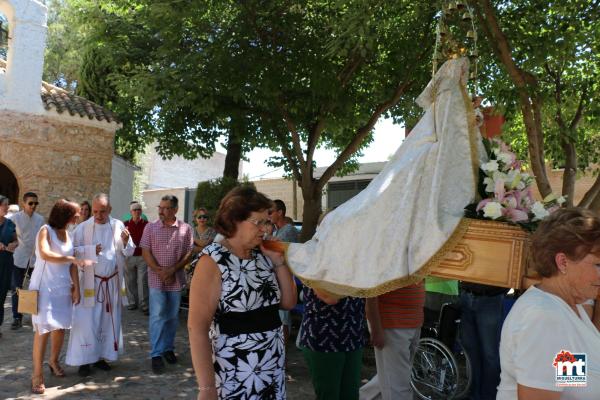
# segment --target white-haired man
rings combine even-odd
[[[79,224],[74,233],[73,241],[77,252],[83,253],[85,259],[97,259],[94,264],[80,268],[81,303],[74,306],[72,326],[66,358],[66,364],[79,366],[79,375],[84,376],[91,374],[91,365],[103,371],[111,368],[106,361],[116,361],[123,348],[121,321],[122,304],[126,303],[124,275],[125,258],[133,254],[135,247],[129,233],[121,221],[110,217],[111,207],[107,194],[99,194],[93,197],[92,206],[93,217]]]

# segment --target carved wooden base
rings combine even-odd
[[[438,266],[430,271],[431,275],[439,277],[517,289],[522,287],[522,281],[527,269],[527,253],[529,245],[529,234],[520,228],[506,223],[483,220],[470,219],[468,228],[463,238]]]

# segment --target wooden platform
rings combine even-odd
[[[497,286],[519,289],[524,284],[523,279],[526,274],[529,243],[529,233],[518,227],[506,223],[484,220],[470,219],[467,231],[461,240],[438,267],[431,270],[430,274],[439,277]]]

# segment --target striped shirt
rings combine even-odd
[[[418,328],[422,326],[424,317],[423,310],[425,298],[425,289],[422,281],[416,284],[401,288],[378,297],[378,306],[383,329],[394,328]]]
[[[171,267],[177,263],[188,253],[193,249],[193,235],[191,226],[177,219],[173,225],[165,225],[161,220],[146,224],[140,243],[140,248],[150,250],[158,265],[162,268]],[[165,284],[154,271],[148,268],[148,283],[149,287],[163,291],[178,291],[182,289],[186,282],[184,270],[180,269],[176,274],[176,278],[174,282],[170,284]]]

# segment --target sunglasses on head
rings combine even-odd
[[[141,211],[141,208],[135,208],[130,211]]]
[[[39,202],[35,201],[37,202],[30,202],[26,203],[30,206],[34,206],[35,204],[35,206],[39,205]]]
[[[196,218],[199,219],[207,219],[209,218],[208,215],[197,215]]]

